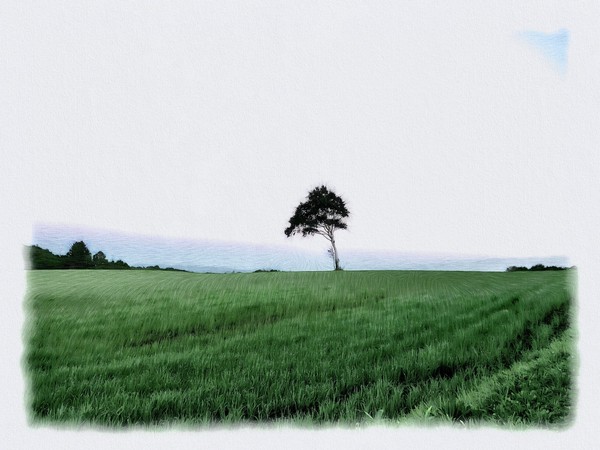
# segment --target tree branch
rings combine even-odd
[[[331,237],[328,233],[321,231],[317,231],[317,235],[318,234],[324,237],[331,242]]]

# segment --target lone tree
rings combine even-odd
[[[347,229],[347,225],[343,220],[348,217],[350,213],[346,207],[344,200],[326,187],[323,185],[310,191],[305,202],[299,204],[294,214],[289,221],[290,226],[284,230],[287,237],[299,233],[303,236],[318,234],[324,237],[330,242],[331,246],[328,252],[331,256],[334,263],[334,270],[341,270],[337,249],[335,244],[334,233],[337,229]]]

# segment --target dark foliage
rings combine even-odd
[[[116,267],[114,268],[126,269],[131,267],[126,263],[120,259],[115,262],[112,264]]]
[[[48,250],[35,245],[26,248],[26,252],[29,258],[30,268],[34,270],[63,269],[92,269],[133,270],[157,270],[180,271],[185,272],[185,270],[177,269],[171,267],[163,269],[157,265],[145,267],[133,267],[121,260],[113,261],[109,261],[103,251],[99,251],[92,256],[86,244],[82,241],[78,241],[73,244],[66,255],[57,255]]]
[[[570,269],[566,267],[552,266],[545,266],[542,264],[537,264],[529,268],[522,266],[511,266],[506,269],[506,272],[529,271],[544,271],[561,270],[565,270]],[[574,266],[571,268],[575,268]]]
[[[83,241],[78,241],[73,244],[69,250],[66,255],[66,261],[68,268],[77,269],[85,269],[93,267],[92,257],[91,253],[86,245]]]
[[[28,248],[28,254],[31,265],[31,269],[60,269],[65,268],[66,263],[64,255],[63,257],[54,254],[48,250],[35,245]]]
[[[108,261],[105,254],[101,251],[100,251],[95,254],[94,254],[92,258],[93,264],[96,267],[100,267],[105,265],[108,264]]]
[[[290,236],[301,232],[303,237],[309,235],[322,234],[326,228],[337,229],[347,229],[347,224],[342,220],[350,215],[346,207],[345,202],[338,196],[323,185],[315,188],[308,194],[307,201],[300,204],[289,221],[289,226],[285,231],[286,236]]]

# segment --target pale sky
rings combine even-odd
[[[62,224],[176,238],[227,240],[318,249],[324,245],[317,239],[285,238],[283,231],[296,206],[316,184],[326,183],[345,199],[352,214],[348,231],[338,233],[339,249],[382,249],[509,256],[564,255],[580,267],[581,336],[594,329],[593,319],[600,289],[597,283],[600,175],[598,94],[600,10],[595,1],[414,2],[320,1],[296,2],[249,1],[95,2],[56,1],[47,3],[10,0],[0,3],[0,130],[2,197],[7,255],[3,266],[20,299],[26,282],[11,262],[30,241],[34,223]],[[523,33],[557,34],[563,30],[569,33],[564,66],[558,70],[544,51],[523,39]],[[22,402],[18,349],[10,355],[7,378],[17,383],[3,412],[3,422],[23,431],[24,418],[13,414]],[[3,337],[7,348],[20,349],[22,310],[11,308]],[[18,438],[77,448],[77,437],[64,441],[64,435],[22,431]],[[592,383],[581,388],[577,404],[585,411],[597,411],[598,388]],[[597,360],[581,358],[582,379],[600,370]],[[577,430],[597,430],[591,413],[579,414]],[[565,444],[569,435],[533,436],[536,443]],[[592,351],[593,338],[580,341],[581,352]],[[447,444],[449,440],[433,435],[426,445]]]
[[[346,199],[352,215],[348,232],[339,232],[339,248],[479,253],[510,256],[569,254],[577,205],[572,201],[593,175],[587,151],[587,125],[580,116],[593,99],[582,95],[578,69],[585,65],[580,33],[573,31],[568,60],[577,69],[562,76],[548,64],[541,53],[518,37],[524,31],[553,33],[589,19],[581,10],[534,8],[527,17],[503,5],[477,10],[470,6],[357,2],[323,5],[316,3],[289,6],[273,3],[152,4],[139,11],[139,5],[123,3],[52,8],[12,8],[19,51],[10,53],[8,129],[13,161],[25,166],[29,176],[17,179],[28,200],[28,218],[33,221],[99,227],[164,236],[322,247],[318,240],[287,239],[282,232],[295,207],[316,184],[325,183]]]

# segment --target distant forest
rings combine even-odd
[[[96,269],[129,270],[157,270],[180,271],[185,272],[184,270],[171,268],[162,268],[157,265],[144,267],[134,267],[119,259],[118,261],[108,260],[104,252],[100,251],[92,255],[87,246],[83,241],[78,241],[73,244],[67,254],[63,255],[57,255],[48,250],[35,245],[25,247],[30,263],[30,268],[34,270],[45,269]]]
[[[537,264],[528,269],[527,267],[523,266],[511,266],[506,269],[507,272],[528,271],[538,271],[565,270],[570,269],[566,267],[552,266],[545,266],[542,264]],[[573,265],[572,269],[576,268]]]

